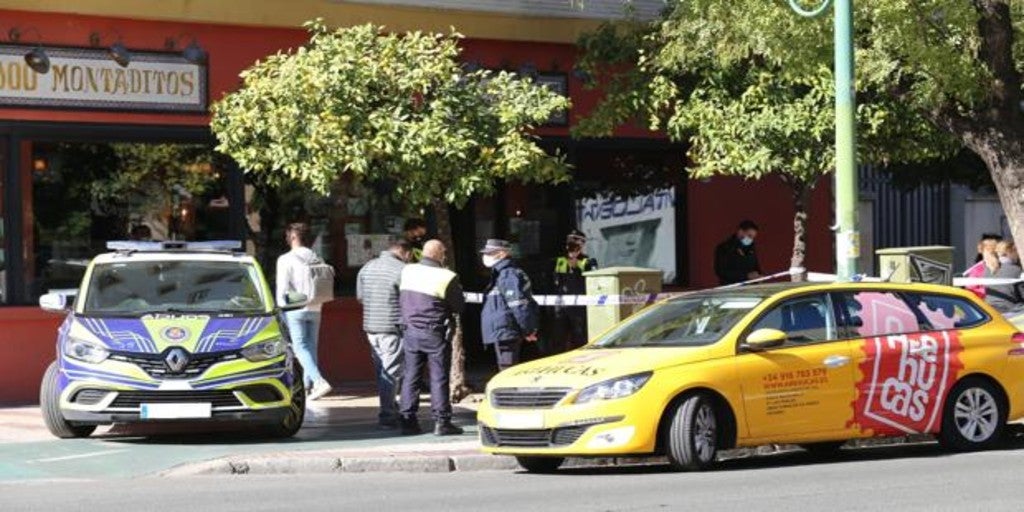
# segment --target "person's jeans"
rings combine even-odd
[[[318,356],[317,354],[319,329],[321,317],[320,312],[299,310],[286,312],[285,315],[294,353],[304,371],[304,383],[307,389],[323,379],[317,365]]]
[[[404,356],[400,335],[395,333],[382,333],[378,334],[366,333],[371,347],[371,356],[375,370],[380,404],[379,421],[384,422],[395,422],[399,420],[398,404],[396,400],[396,395],[401,388]]]
[[[522,338],[513,340],[507,340],[498,342],[494,344],[496,355],[497,363],[499,371],[503,371],[506,369],[518,364],[520,360],[520,352],[523,342]]]

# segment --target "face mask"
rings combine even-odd
[[[748,236],[746,236],[740,239],[740,243],[744,246],[751,246],[753,243],[753,238]]]
[[[1011,258],[1007,256],[1001,256],[997,259],[999,259],[1000,263],[1006,264],[1011,263],[1013,262],[1012,258]]]
[[[498,262],[497,258],[491,255],[486,255],[486,254],[482,256],[482,260],[485,267],[491,268]]]

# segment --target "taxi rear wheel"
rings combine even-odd
[[[1004,433],[1007,413],[1002,394],[993,384],[986,380],[977,378],[968,378],[956,385],[949,394],[945,406],[939,439],[942,446],[955,451],[972,451],[993,448],[1000,442]]]
[[[60,409],[60,392],[58,384],[58,367],[57,362],[53,362],[47,369],[44,375],[40,393],[40,403],[45,424],[52,435],[62,439],[66,439],[88,437],[98,428],[94,425],[79,425],[66,421]]]
[[[555,473],[561,466],[565,459],[558,457],[515,456],[517,463],[526,471],[532,473]]]
[[[705,394],[694,394],[679,402],[675,409],[670,426],[666,433],[667,437],[667,453],[670,464],[674,469],[688,471],[704,470],[713,466],[716,461],[720,435],[719,419],[713,399]]]

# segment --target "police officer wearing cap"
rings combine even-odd
[[[506,240],[490,239],[481,251],[483,264],[491,270],[491,280],[486,289],[481,318],[482,339],[485,345],[493,345],[496,351],[497,363],[500,371],[519,363],[522,342],[536,342],[539,325],[539,309],[533,297],[531,284],[527,274],[510,258],[511,246]]]
[[[574,230],[566,237],[566,254],[555,259],[553,279],[554,288],[559,295],[568,296],[584,295],[586,292],[585,279],[582,273],[597,269],[597,260],[584,254],[587,237],[579,230]],[[545,350],[549,354],[554,354],[580,347],[587,343],[587,319],[585,306],[555,306],[554,311],[554,335]]]

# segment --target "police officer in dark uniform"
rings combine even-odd
[[[511,246],[506,240],[490,239],[481,251],[484,265],[492,270],[492,276],[485,293],[481,317],[482,338],[485,345],[494,345],[499,370],[503,370],[520,362],[520,350],[524,342],[536,342],[539,325],[539,309],[533,297],[531,284],[527,274],[510,258]]]
[[[431,411],[435,422],[435,436],[463,434],[463,429],[451,424],[452,410],[450,399],[451,336],[453,332],[454,316],[462,312],[464,305],[463,291],[456,274],[444,267],[446,249],[439,240],[430,240],[424,245],[422,262],[405,266],[402,271],[399,288],[405,364],[400,399],[401,431],[402,435],[413,435],[421,432],[417,417],[421,380],[424,364],[428,367],[430,378]]]
[[[597,269],[597,261],[583,253],[587,239],[584,234],[574,229],[566,238],[566,254],[555,259],[554,265],[553,282],[557,295],[584,295],[586,292],[585,279],[582,273]],[[555,306],[554,311],[554,334],[544,351],[549,355],[555,354],[583,346],[588,341],[586,306]]]

